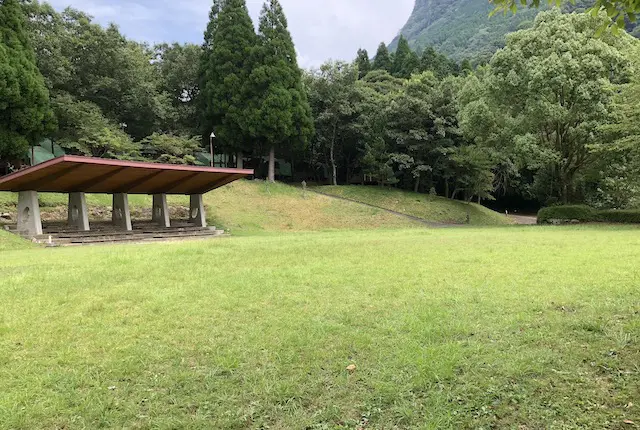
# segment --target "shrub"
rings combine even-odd
[[[598,221],[598,214],[596,210],[588,206],[580,205],[568,205],[566,206],[552,206],[541,209],[538,213],[538,224],[550,223],[553,220],[560,220],[566,222],[573,220],[577,220],[583,222]]]
[[[623,223],[627,224],[640,223],[640,210],[603,210],[598,213],[598,217],[600,221],[604,222],[613,223]]]

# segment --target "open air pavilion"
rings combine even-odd
[[[253,170],[161,164],[103,159],[65,155],[0,178],[0,191],[18,192],[17,221],[17,232],[25,236],[36,237],[44,234],[37,193],[65,193],[69,195],[67,223],[69,228],[81,232],[91,231],[85,193],[113,195],[111,224],[117,230],[128,232],[133,231],[128,194],[141,194],[153,196],[151,221],[159,227],[169,229],[171,225],[167,195],[190,195],[189,224],[201,228],[207,227],[206,214],[203,199],[204,194],[242,178],[254,174]]]

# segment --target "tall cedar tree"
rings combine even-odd
[[[203,137],[208,140],[208,137],[212,131],[214,119],[214,115],[211,92],[207,90],[207,84],[211,75],[209,66],[212,57],[213,43],[213,39],[216,32],[219,16],[224,0],[214,0],[209,15],[209,21],[206,29],[204,33],[204,41],[202,48],[198,73],[198,80],[199,92],[197,101],[197,105],[200,112],[198,119],[198,127]]]
[[[201,128],[204,136],[209,136],[211,131],[215,131],[217,144],[222,150],[238,154],[238,163],[242,162],[242,153],[253,151],[252,139],[247,121],[249,114],[249,105],[252,97],[248,83],[252,68],[252,59],[257,43],[257,37],[244,0],[215,0],[210,15],[210,21],[205,33],[204,58],[201,73],[201,105],[203,109]]]
[[[378,47],[375,59],[374,58],[372,69],[375,70],[384,70],[391,73],[393,64],[392,63],[390,54],[386,45],[383,41]]]
[[[361,79],[368,74],[371,70],[371,62],[368,53],[366,49],[359,49],[357,53],[357,57],[355,61],[358,67],[359,75],[359,79]]]
[[[407,79],[419,68],[420,64],[418,56],[412,51],[406,38],[401,35],[399,40],[398,45],[393,62],[392,73],[394,76]]]
[[[254,98],[252,104],[252,130],[255,136],[269,147],[269,161],[268,178],[272,183],[275,179],[275,150],[292,150],[296,143],[306,143],[313,133],[313,121],[310,108],[302,82],[302,74],[297,62],[295,47],[287,27],[287,21],[282,8],[278,0],[271,0],[262,7],[258,30],[259,44],[255,57],[256,66],[253,70],[250,81]]]
[[[23,11],[18,0],[3,0],[0,4],[0,158],[11,159],[19,159],[25,155],[30,145],[35,145],[42,136],[53,128],[54,121],[52,112],[49,106],[49,94],[41,74],[36,65],[36,59],[25,28],[26,23]]]

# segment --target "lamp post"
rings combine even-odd
[[[211,163],[211,167],[214,167],[214,156],[213,143],[213,139],[216,137],[213,131],[212,132],[210,136],[210,147]]]

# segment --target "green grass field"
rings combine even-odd
[[[341,231],[236,237],[198,242],[49,249],[15,249],[29,244],[5,241],[7,233],[0,233],[0,274],[0,429],[154,428],[251,429],[423,429],[500,428],[527,429],[627,429],[640,422],[640,230],[635,228],[579,227],[531,227]]]
[[[471,225],[504,225],[512,223],[507,217],[475,203],[467,203],[436,196],[405,191],[393,188],[388,188],[369,186],[324,186],[315,188],[320,192],[361,202],[413,216],[432,222],[461,224],[466,223],[468,213]]]

